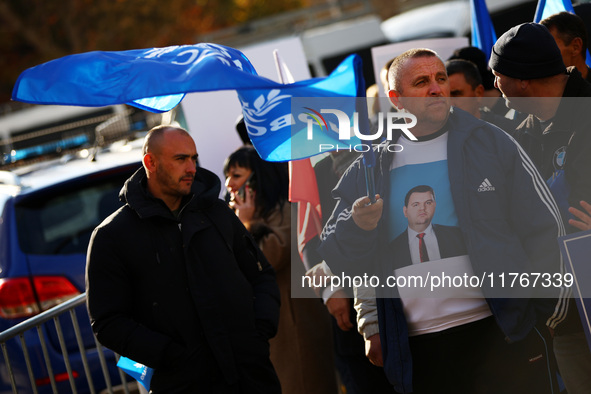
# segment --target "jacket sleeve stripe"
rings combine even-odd
[[[335,232],[337,224],[340,221],[344,221],[349,220],[352,216],[352,212],[351,208],[347,208],[338,214],[337,218],[333,224],[327,224],[323,230],[321,235],[321,239],[324,240],[331,234]]]
[[[535,166],[531,160],[522,149],[519,145],[517,145],[520,156],[522,160],[522,164],[524,168],[532,178],[533,184],[536,191],[540,197],[541,201],[545,204],[556,221],[559,229],[558,236],[565,235],[565,230],[559,210],[554,198],[540,174],[536,171]]]
[[[556,221],[558,229],[557,238],[566,234],[565,228],[557,205],[553,196],[539,173],[535,168],[535,166],[529,157],[518,143],[510,136],[509,137],[516,146],[522,161],[522,164],[527,173],[531,176],[533,185],[542,202],[549,210]],[[565,319],[572,290],[563,286],[561,287],[554,313],[547,321],[546,325],[551,328],[554,328]],[[565,268],[561,253],[559,256],[560,260],[560,274],[565,274]]]

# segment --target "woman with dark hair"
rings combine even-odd
[[[284,207],[289,207],[288,198],[289,177],[286,163],[267,162],[262,160],[252,146],[243,146],[231,154],[224,163],[224,174],[226,178],[226,187],[230,195],[229,205],[234,209],[243,223],[251,232],[258,243],[263,235],[259,233],[273,214],[283,216]],[[278,221],[290,226],[289,217],[287,223],[283,220]]]
[[[243,146],[231,154],[224,163],[224,171],[229,198],[229,203],[245,226],[251,233],[276,272],[276,276],[281,295],[280,321],[276,337],[270,340],[271,359],[278,375],[284,394],[297,393],[336,393],[337,389],[331,345],[330,322],[326,308],[310,292],[310,298],[291,298],[291,277],[300,278],[306,274],[296,247],[293,252],[291,246],[295,241],[291,231],[291,205],[288,200],[289,177],[286,163],[267,162],[261,159],[252,146]]]

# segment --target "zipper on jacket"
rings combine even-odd
[[[192,193],[191,197],[181,208],[178,215],[179,221],[182,216],[182,214],[184,210],[189,204],[193,199],[196,196],[193,194]]]
[[[194,198],[195,196],[196,195],[192,194],[189,200],[183,205],[179,211],[177,218],[178,222],[178,227],[180,232],[182,233],[182,225],[181,220],[184,209],[187,207]]]

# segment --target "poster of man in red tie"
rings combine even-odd
[[[437,204],[433,188],[428,185],[419,185],[410,189],[406,194],[402,211],[408,222],[408,228],[391,242],[393,252],[408,257],[400,260],[411,264],[415,264],[463,255],[467,253],[463,238],[459,227],[432,223]]]

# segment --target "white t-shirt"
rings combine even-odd
[[[390,168],[390,189],[388,205],[390,240],[394,239],[407,229],[411,261],[403,262],[404,267],[394,270],[393,275],[407,279],[415,277],[415,284],[404,287],[398,287],[409,329],[410,336],[436,332],[482,319],[492,314],[479,288],[471,286],[456,286],[459,278],[474,275],[468,255],[454,256],[441,259],[440,244],[431,225],[458,226],[458,221],[451,193],[447,163],[447,147],[448,133],[446,132],[429,140],[423,141],[411,141],[401,136],[397,142],[403,147],[402,151],[396,154]],[[429,262],[420,263],[417,232],[408,227],[408,221],[403,212],[405,196],[414,186],[427,185],[434,190],[436,209],[431,223],[425,231],[426,235],[424,239],[429,257]],[[448,286],[444,288],[431,286],[446,278],[450,278]],[[418,276],[428,283],[426,287],[417,285]]]

